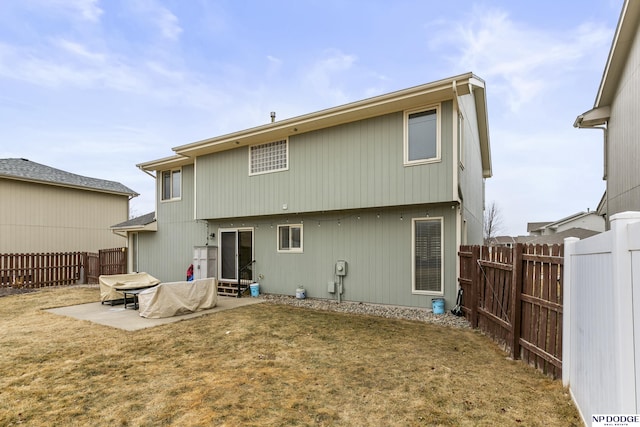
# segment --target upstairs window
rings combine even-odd
[[[278,226],[278,252],[303,252],[303,227],[300,223],[296,225],[282,225]]]
[[[408,165],[432,162],[440,160],[440,136],[439,113],[439,106],[433,106],[422,109],[409,111],[405,112],[404,164]]]
[[[166,200],[181,199],[181,170],[174,170],[170,171],[162,171],[162,200]]]
[[[285,170],[288,170],[288,144],[287,140],[281,140],[279,141],[256,145],[249,147],[249,175],[254,175]]]

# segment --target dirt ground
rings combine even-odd
[[[240,425],[343,426],[581,426],[580,417],[560,381],[551,380],[520,361],[508,359],[501,348],[476,331],[440,326],[427,323],[309,309],[277,304],[256,304],[135,332],[125,331],[46,312],[48,308],[99,301],[99,288],[78,287],[45,290],[0,298],[0,349],[0,388],[0,425],[70,426],[236,426]]]
[[[0,287],[0,297],[11,295],[21,294],[38,291],[39,289],[22,288],[4,287]]]

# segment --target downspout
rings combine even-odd
[[[156,176],[139,166],[137,167],[143,172],[151,177],[155,180],[156,178]]]
[[[458,135],[459,122],[460,118],[457,84],[456,80],[452,81],[453,103],[452,138],[453,153],[452,158],[452,170],[453,174],[452,181],[452,198],[454,202],[452,209],[455,209],[456,229],[456,254],[458,253],[462,239],[462,205],[459,193],[459,161],[458,142],[461,135]],[[456,295],[460,287],[457,279],[460,275],[460,259],[456,255],[456,265],[455,269],[456,285]]]
[[[585,129],[590,129],[603,130],[603,180],[606,181],[606,188],[608,185],[608,123],[609,117],[604,118],[601,122],[599,122],[592,124],[584,124],[583,121],[584,117],[587,113],[577,117],[574,123],[574,128]],[[608,197],[605,197],[604,203],[605,203],[606,218],[608,218],[609,213],[608,204]],[[607,194],[609,194],[608,191],[607,187]]]

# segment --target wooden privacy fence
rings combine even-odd
[[[121,248],[104,249],[99,251],[99,262],[100,270],[99,274],[109,275],[116,274],[122,274],[127,272],[127,249],[123,247]]]
[[[478,328],[506,348],[512,358],[521,359],[553,378],[562,378],[562,309],[563,245],[528,245],[518,244],[513,248],[477,246],[461,246],[459,251],[460,261],[460,285],[463,290],[463,311],[473,327]]]
[[[98,275],[103,274],[117,274],[126,273],[127,269],[126,258],[126,248],[116,248],[112,249],[100,250],[98,254],[92,254],[84,252],[29,254],[0,254],[0,287],[16,287],[35,288],[72,285],[79,283],[98,283]]]
[[[0,254],[0,286],[7,287],[19,287],[34,288],[75,284],[80,278],[83,254],[78,252],[68,253],[30,254]]]

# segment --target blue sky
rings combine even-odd
[[[556,220],[597,205],[605,187],[602,177],[602,132],[572,128],[576,116],[592,108],[623,2],[619,0],[551,1],[395,1],[301,0],[295,1],[129,0],[1,0],[0,5],[0,158],[20,157],[82,175],[119,181],[141,194],[131,204],[134,216],[154,210],[154,180],[136,168],[135,164],[172,155],[171,147],[267,123],[270,111],[276,111],[279,120],[472,71],[486,81],[494,178],[487,180],[486,200],[498,204],[505,234],[526,234],[526,222]]]

